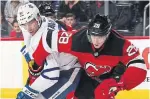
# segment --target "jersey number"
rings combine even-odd
[[[66,32],[62,32],[62,33],[59,39],[59,43],[63,44],[67,44],[69,41],[69,37],[73,34],[69,34]]]

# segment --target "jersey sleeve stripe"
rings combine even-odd
[[[144,61],[141,55],[138,55],[138,56],[130,60],[126,65],[127,67],[133,62],[139,62],[137,63],[141,62],[144,63]]]
[[[46,36],[46,41],[49,47],[51,48],[52,35],[52,30],[48,30],[47,37]]]
[[[138,60],[133,60],[128,63],[127,66],[127,67],[131,65],[132,64],[136,63],[140,63],[145,64],[144,60],[142,59],[136,59]]]
[[[131,63],[128,67],[132,67],[141,68],[139,69],[147,70],[146,67],[147,66],[143,63],[140,63],[135,62]]]
[[[25,45],[21,48],[20,52],[22,52],[26,49],[26,45]]]

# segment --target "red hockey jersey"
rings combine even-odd
[[[58,34],[56,33],[57,34],[52,33],[51,35],[59,35],[58,36],[57,40],[56,38],[55,41],[48,42],[50,48],[53,43],[53,42],[57,42],[58,44],[57,48],[59,52],[63,52],[70,53],[78,57],[80,63],[89,76],[93,77],[98,76],[98,77],[104,74],[109,73],[110,73],[115,66],[120,62],[123,63],[126,68],[127,68],[123,76],[122,76],[125,80],[126,88],[124,89],[131,89],[138,85],[139,84],[145,79],[146,75],[146,67],[144,62],[139,52],[138,48],[137,48],[129,41],[125,39],[118,34],[113,30],[111,32],[108,39],[107,40],[104,45],[100,50],[96,51],[94,51],[91,44],[88,40],[86,33],[86,29],[84,29],[76,33],[60,31],[59,32]],[[135,76],[136,74],[137,78]],[[135,75],[132,74],[134,73]]]
[[[98,77],[104,74],[109,73],[110,73],[115,66],[120,62],[124,64],[127,68],[125,72],[122,76],[124,79],[126,86],[125,84],[125,89],[131,89],[138,85],[139,84],[145,79],[146,75],[146,67],[144,62],[137,48],[130,42],[119,35],[114,31],[112,30],[109,36],[109,37],[102,48],[100,50],[96,51],[94,51],[91,44],[88,40],[86,32],[88,30],[84,29],[77,32],[72,30],[68,31],[59,30],[58,32],[57,30],[51,31],[51,30],[45,34],[44,38],[49,48],[53,51],[63,52],[70,53],[78,57],[78,59],[80,63],[89,76],[93,77],[97,76]],[[132,74],[134,73],[135,75]],[[137,77],[134,76],[136,75]]]

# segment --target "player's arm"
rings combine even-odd
[[[125,44],[124,49],[124,53],[122,58],[122,62],[124,63],[127,68],[125,72],[122,76],[122,78],[124,82],[125,86],[124,84],[124,89],[129,90],[135,87],[144,81],[146,77],[147,72],[146,65],[143,58],[142,59],[142,55],[139,53],[139,49],[137,48],[132,44],[130,43],[132,42],[127,41]]]
[[[35,99],[39,94],[39,93],[52,86],[58,81],[59,75],[59,65],[56,60],[55,61],[54,54],[57,58],[56,54],[57,56],[57,54],[52,53],[47,56],[45,61],[43,65],[41,66],[40,66],[35,62],[33,58],[27,50],[25,50],[25,46],[23,51],[22,49],[22,52],[29,66],[29,83],[25,85],[25,86],[22,91],[18,93],[17,98],[18,99]]]
[[[123,56],[119,57],[122,59],[120,60],[122,64],[120,65],[125,67],[125,69],[123,68],[118,68],[117,72],[116,70],[115,72],[116,76],[114,76],[111,78],[107,79],[102,82],[98,86],[95,90],[95,99],[114,99],[114,96],[121,90],[129,90],[135,87],[144,81],[146,77],[147,72],[146,70],[146,66],[143,59],[139,53],[139,50],[132,44],[128,41],[126,41],[124,46],[123,55]],[[119,74],[118,76],[118,73],[121,73],[121,75]]]
[[[25,59],[28,65],[28,70],[30,75],[35,76],[39,76],[41,71],[43,70],[43,65],[45,64],[41,65],[38,65],[36,61],[35,61],[33,57],[26,47],[26,45],[22,47],[24,48],[21,49],[21,52]]]
[[[55,84],[57,82],[58,82],[60,71],[60,67],[58,61],[54,58],[57,57],[58,54],[54,52],[52,54],[51,52],[51,56],[50,54],[46,59],[43,70],[41,72],[40,76],[30,85],[31,87],[32,88],[39,91],[40,92],[42,92],[48,88],[49,88]]]

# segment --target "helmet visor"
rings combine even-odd
[[[110,30],[110,29],[103,30],[103,31],[97,28],[91,28],[89,29],[88,30],[88,34],[91,35],[100,36],[104,36],[108,34],[109,34]]]

